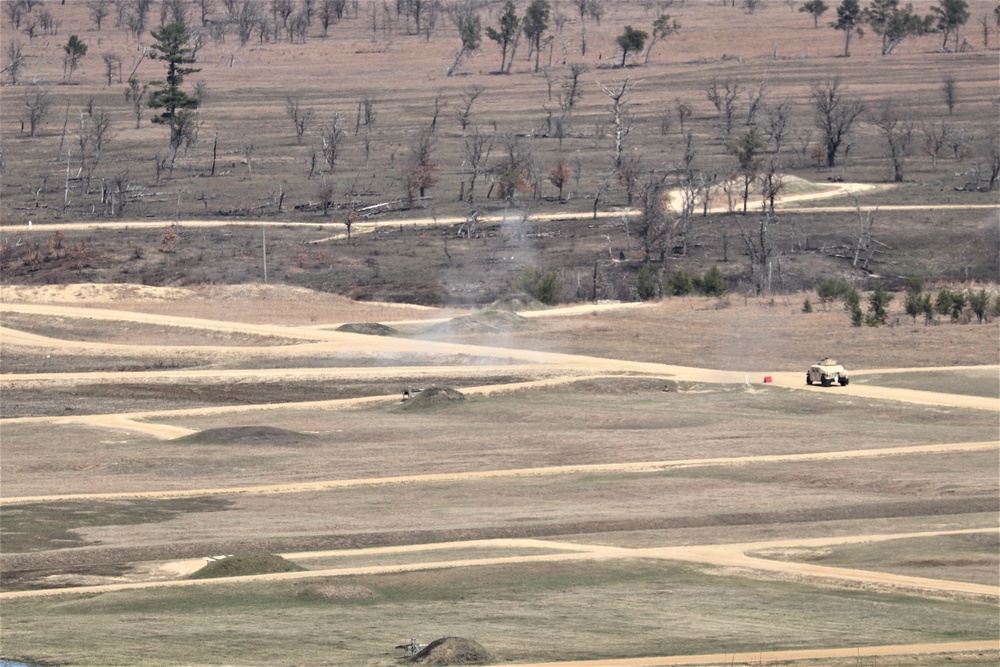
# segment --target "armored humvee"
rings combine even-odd
[[[848,385],[849,381],[849,377],[845,368],[834,359],[830,358],[824,358],[809,368],[806,377],[806,384],[810,385],[818,383],[826,387],[830,386],[835,382],[841,385]]]

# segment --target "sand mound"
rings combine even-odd
[[[4,287],[3,300],[9,302],[56,303],[106,302],[133,300],[175,300],[191,298],[192,292],[188,289],[139,285],[135,284],[106,284],[88,283],[83,284],[48,285],[40,286],[9,285]]]
[[[342,325],[335,330],[341,332],[353,333],[369,335],[388,336],[396,335],[398,331],[392,327],[378,323],[351,323]]]
[[[448,387],[439,387],[433,386],[413,394],[411,398],[402,404],[400,408],[406,410],[424,410],[435,409],[467,401],[467,397],[459,391]]]
[[[475,665],[488,664],[496,662],[494,658],[484,647],[474,640],[455,637],[448,637],[434,641],[412,658],[412,662],[425,665]]]
[[[510,310],[497,310],[487,309],[468,315],[456,318],[433,327],[427,331],[432,337],[436,335],[451,335],[457,333],[479,334],[502,333],[535,325],[531,321]]]
[[[174,442],[207,445],[226,445],[235,444],[247,446],[269,445],[274,446],[292,446],[302,444],[308,440],[308,436],[289,430],[265,426],[239,426],[209,429],[178,439]]]

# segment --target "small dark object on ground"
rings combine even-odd
[[[418,391],[410,391],[409,398],[403,402],[400,408],[405,410],[416,409],[431,409],[440,406],[466,401],[467,397],[461,392],[449,387],[441,387],[434,386]]]
[[[478,642],[469,639],[454,637],[445,637],[437,640],[429,644],[412,658],[413,663],[425,665],[477,665],[495,663],[496,659],[482,646]]]

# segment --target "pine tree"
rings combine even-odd
[[[167,125],[170,129],[170,153],[169,164],[172,171],[176,158],[177,151],[183,143],[193,141],[196,135],[196,110],[199,104],[198,99],[180,89],[185,76],[201,70],[186,66],[195,62],[191,49],[187,46],[190,36],[185,25],[181,23],[171,23],[158,32],[151,32],[156,42],[151,48],[151,59],[167,62],[167,75],[165,81],[153,81],[151,85],[160,87],[153,91],[148,103],[151,108],[164,110],[151,118],[153,123]]]

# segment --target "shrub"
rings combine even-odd
[[[952,293],[951,315],[952,319],[957,321],[961,318],[962,313],[968,302],[966,294],[963,292],[957,291]]]
[[[644,301],[658,297],[661,293],[661,287],[659,271],[655,265],[647,263],[641,267],[635,280],[635,283],[639,298]]]
[[[969,306],[976,315],[979,323],[983,323],[986,319],[989,302],[989,297],[984,288],[978,292],[974,292],[970,290],[968,294],[968,300]]]
[[[825,309],[827,304],[837,299],[842,298],[851,288],[845,281],[834,279],[824,279],[817,287],[817,294]]]
[[[935,303],[935,310],[942,315],[947,315],[951,312],[953,303],[953,293],[947,288],[941,288],[936,296]]]
[[[725,278],[721,270],[714,266],[705,273],[702,283],[702,288],[706,295],[711,296],[722,296],[726,290],[726,283]]]
[[[692,277],[682,270],[677,270],[670,275],[669,282],[669,290],[671,295],[678,296],[683,296],[691,292],[694,287]]]
[[[870,326],[877,326],[885,321],[887,317],[887,309],[893,298],[893,295],[887,291],[884,284],[880,281],[874,284],[873,292],[869,295],[868,302],[869,300]]]
[[[538,269],[532,268],[524,270],[514,283],[515,290],[524,292],[546,305],[553,305],[558,301],[559,283],[558,274],[554,271],[543,273]]]
[[[813,307],[808,297],[804,299],[802,308],[802,312],[807,314],[813,312]]]

